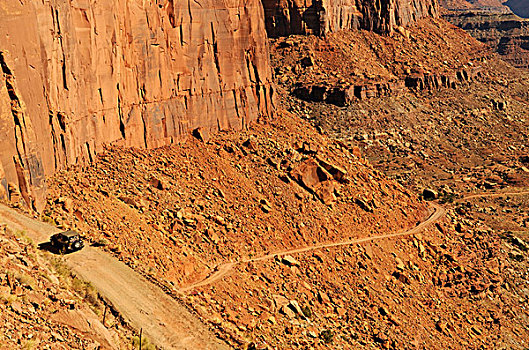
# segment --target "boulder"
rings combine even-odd
[[[428,188],[423,190],[423,198],[428,201],[429,201],[437,199],[439,195],[437,191],[436,191],[432,189]]]

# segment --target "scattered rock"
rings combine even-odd
[[[290,255],[286,255],[281,258],[281,262],[288,266],[300,266],[300,263],[295,259],[291,256]]]
[[[209,132],[206,128],[200,127],[193,130],[192,135],[199,140],[203,142],[208,142],[209,140]]]
[[[423,192],[423,198],[428,201],[434,200],[438,198],[439,195],[438,192],[432,189],[424,189]]]
[[[405,265],[401,259],[397,257],[395,259],[397,269],[403,271],[405,269]]]

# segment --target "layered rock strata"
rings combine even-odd
[[[442,16],[453,24],[463,29],[480,41],[486,44],[503,56],[503,59],[518,68],[529,68],[529,20],[521,18],[511,13],[500,13],[477,11],[460,12],[453,11]]]
[[[266,16],[266,28],[269,36],[274,37],[296,34],[310,34],[323,35],[328,32],[333,32],[343,29],[364,29],[381,33],[391,32],[395,27],[404,26],[421,18],[438,16],[438,5],[436,0],[385,0],[379,1],[365,0],[262,0]]]
[[[503,4],[504,0],[440,0],[440,4],[442,8],[448,9],[452,11],[463,11],[476,10],[488,12],[499,13],[509,13],[511,12],[508,7]]]
[[[194,128],[217,130],[230,128],[241,129],[260,114],[270,114],[272,106],[271,75],[262,4],[257,0],[204,0],[187,2],[170,0],[149,1],[131,0],[105,0],[99,1],[77,0],[12,1],[0,4],[0,68],[0,197],[20,196],[31,206],[39,207],[45,186],[45,177],[66,166],[90,160],[107,144],[149,148],[170,144]]]
[[[447,88],[455,89],[460,85],[470,81],[480,74],[480,67],[468,67],[450,72],[438,73],[419,73],[411,74],[399,80],[388,81],[384,82],[349,85],[328,86],[321,84],[299,86],[292,91],[293,95],[303,100],[313,102],[323,102],[340,106],[345,106],[353,102],[372,98],[376,98],[400,95],[408,90],[416,91],[431,90],[436,90]]]

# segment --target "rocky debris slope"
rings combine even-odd
[[[443,193],[473,191],[477,188],[490,189],[505,186],[523,186],[529,183],[529,170],[524,160],[529,142],[526,130],[528,121],[524,114],[528,103],[526,74],[508,65],[487,51],[485,47],[458,29],[442,21],[422,21],[418,27],[409,27],[410,40],[399,34],[378,39],[375,33],[342,33],[330,36],[324,40],[299,37],[287,39],[288,47],[280,41],[273,44],[272,59],[279,86],[294,95],[284,100],[288,109],[304,118],[311,120],[332,136],[351,146],[360,146],[364,153],[377,168],[420,191],[433,183]],[[342,84],[370,84],[392,80],[415,71],[451,73],[457,66],[469,71],[480,69],[479,73],[453,88],[429,89],[404,89],[397,94],[366,99],[355,99],[353,103],[342,107],[312,102],[300,102],[294,94],[300,86],[336,86]],[[305,67],[302,61],[307,57],[313,57],[313,66]],[[352,56],[351,40],[359,53]]]
[[[263,119],[261,124],[239,133],[229,133],[213,136],[206,143],[192,139],[176,147],[146,151],[134,149],[110,149],[99,157],[93,166],[84,170],[59,173],[51,182],[51,191],[44,214],[63,227],[73,227],[85,233],[92,241],[102,244],[132,267],[168,285],[179,287],[203,280],[220,264],[262,255],[279,250],[366,236],[388,226],[397,230],[412,226],[423,216],[424,208],[409,192],[382,177],[352,149],[331,141],[316,132],[306,123],[283,112],[276,120]]]
[[[449,89],[431,92],[422,92],[361,102],[342,110],[313,105],[299,110],[300,114],[314,117],[324,129],[351,146],[359,146],[376,168],[406,184],[419,190],[434,185],[439,192],[449,197],[455,194],[471,192],[478,190],[492,190],[507,187],[523,187],[529,185],[529,170],[527,158],[529,140],[527,135],[528,121],[525,115],[529,100],[527,94],[527,76],[497,59],[483,65],[481,77],[458,90]],[[323,110],[326,114],[322,117],[318,117]]]
[[[210,130],[241,129],[258,116],[271,114],[272,96],[270,66],[262,6],[258,0],[216,2],[211,0],[185,3],[169,0],[161,2],[122,1],[56,1],[9,2],[0,6],[2,20],[0,28],[0,198],[18,192],[29,206],[42,204],[46,177],[68,165],[90,161],[107,144],[152,148],[172,143],[188,131],[198,127]]]
[[[360,100],[385,96],[397,96],[408,91],[437,90],[446,88],[459,89],[480,74],[480,61],[473,58],[488,56],[487,49],[479,44],[467,42],[459,45],[456,41],[464,33],[440,20],[421,20],[418,25],[413,25],[387,36],[382,36],[366,31],[347,31],[329,35],[326,39],[299,36],[274,40],[272,44],[272,62],[274,66],[277,82],[297,97],[307,101],[332,103],[341,106],[347,105]],[[465,50],[460,50],[461,46],[465,46]],[[442,51],[437,47],[443,47]]]
[[[465,9],[461,9],[458,5],[451,2],[446,2],[442,5],[449,11],[444,11],[443,18],[466,31],[475,38],[486,44],[501,55],[503,59],[516,67],[529,69],[529,53],[528,49],[529,41],[529,21],[521,18],[514,14],[506,6],[495,7],[479,3],[475,3],[471,6]]]
[[[438,17],[438,3],[434,0],[415,0],[411,1],[393,0],[374,1],[368,0],[314,0],[304,1],[296,0],[282,1],[262,0],[266,16],[266,28],[270,37],[285,36],[296,34],[308,34],[323,35],[328,32],[334,32],[344,29],[364,29],[377,32],[388,33],[400,26],[405,26],[414,22],[423,17]]]
[[[119,336],[127,333],[109,311],[106,316],[105,325],[102,324],[102,315],[97,315],[89,305],[99,312],[103,312],[97,294],[89,285],[71,277],[61,264],[59,259],[54,260],[53,267],[21,232],[13,232],[0,225],[0,340],[2,349],[33,349],[94,349],[100,347],[107,349],[118,349],[124,342]]]
[[[501,348],[522,348],[527,340],[527,312],[519,307],[520,301],[528,299],[522,287],[524,275],[514,271],[521,266],[505,253],[505,244],[489,227],[460,218],[452,212],[446,221],[423,233],[397,240],[389,239],[347,247],[333,248],[295,255],[287,261],[285,257],[240,266],[236,272],[213,285],[199,288],[187,300],[203,317],[224,328],[232,337],[257,349],[290,348],[405,348],[410,344],[419,348],[437,349],[441,343],[443,347],[458,349],[486,347],[492,343]]]

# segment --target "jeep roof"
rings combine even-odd
[[[68,238],[71,238],[76,236],[80,236],[81,235],[77,232],[73,230],[68,230],[63,232],[57,233],[64,236]]]

